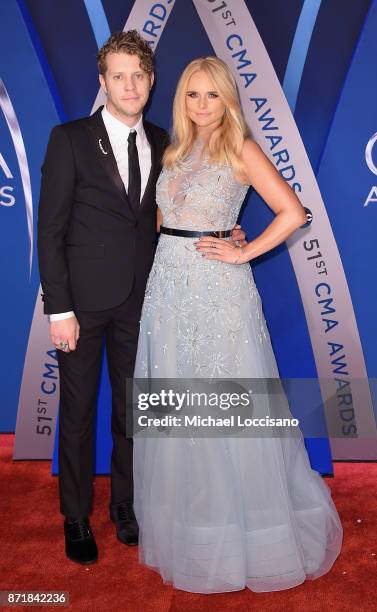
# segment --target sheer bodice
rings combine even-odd
[[[249,186],[242,185],[235,179],[234,172],[230,165],[218,166],[210,164],[208,154],[203,152],[203,142],[197,139],[189,155],[176,168],[169,170],[165,168],[158,179],[156,196],[158,205],[162,212],[163,218],[163,225],[167,227],[202,231],[231,229],[236,223],[242,203]]]

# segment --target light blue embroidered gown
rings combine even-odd
[[[139,556],[142,563],[158,571],[165,582],[190,592],[208,593],[238,590],[248,587],[254,591],[272,591],[292,588],[307,579],[315,579],[329,571],[340,551],[342,542],[342,527],[327,484],[310,465],[302,437],[286,438],[249,437],[193,438],[140,437],[135,435],[134,442],[135,512],[140,528]],[[275,378],[279,375],[260,301],[249,264],[236,265],[204,259],[194,246],[196,239],[161,235],[147,286],[142,315],[134,378]],[[162,212],[164,227],[194,230],[225,230],[234,227],[247,189],[235,180],[232,168],[211,166],[206,156],[201,156],[201,143],[198,139],[184,163],[174,170],[163,170],[157,184],[157,202]]]

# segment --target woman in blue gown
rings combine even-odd
[[[180,77],[174,102],[173,140],[165,155],[163,169],[157,184],[157,202],[162,226],[154,264],[148,280],[142,315],[134,378],[187,379],[259,379],[278,378],[279,374],[261,304],[249,262],[282,242],[306,220],[305,212],[297,197],[259,147],[249,136],[232,75],[226,64],[217,58],[209,57],[191,62]],[[208,593],[238,590],[247,587],[255,591],[272,591],[292,588],[307,579],[315,579],[329,571],[341,549],[342,527],[328,487],[317,472],[311,468],[301,434],[293,437],[177,437],[152,434],[134,437],[135,511],[140,530],[140,561],[159,572],[164,581],[186,591]],[[241,248],[229,238],[250,184],[255,188],[275,213],[275,218],[261,235]]]

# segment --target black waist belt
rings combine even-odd
[[[220,238],[225,238],[231,236],[232,229],[228,230],[208,231],[195,231],[171,228],[168,228],[161,225],[160,230],[161,234],[166,234],[174,236],[185,237],[193,237],[210,236]]]

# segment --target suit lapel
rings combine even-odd
[[[98,160],[102,164],[113,183],[119,194],[130,206],[124,184],[120,175],[105,125],[103,121],[101,112],[103,107],[100,107],[93,115],[89,117],[89,127],[94,140]]]
[[[138,211],[134,211],[128,198],[123,182],[121,178],[105,125],[103,121],[101,112],[103,107],[100,107],[93,115],[88,118],[88,123],[99,162],[104,167],[114,186],[124,201],[127,208],[135,214],[147,203],[150,196],[154,191],[157,176],[161,168],[160,149],[154,137],[153,131],[148,123],[144,121],[144,127],[145,133],[151,148],[151,167],[147,183]]]
[[[160,161],[156,144],[152,131],[148,123],[144,122],[143,124],[145,133],[151,148],[151,166],[149,175],[146,187],[142,198],[140,204],[140,210],[148,200],[149,195],[154,190],[157,177],[156,175],[159,171],[161,161]]]

